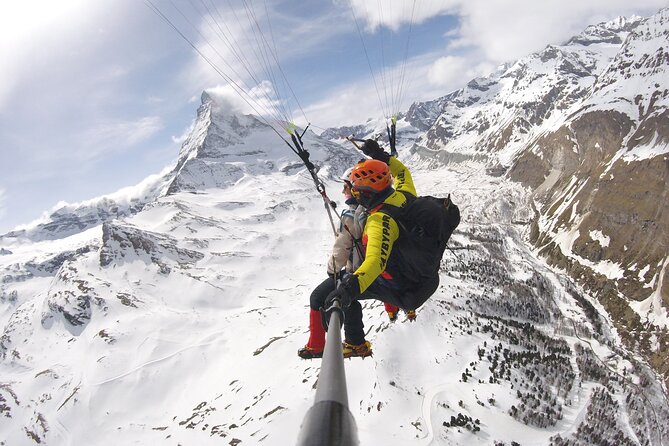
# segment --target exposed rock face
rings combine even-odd
[[[413,103],[407,112],[406,119],[412,126],[423,131],[427,131],[436,121],[444,110],[444,106],[450,102],[457,93],[456,92],[435,100],[431,101]]]
[[[72,261],[81,256],[88,253],[97,248],[97,246],[91,245],[87,245],[72,251],[65,251],[42,261],[30,261],[25,264],[26,269],[35,275],[54,275],[66,261]]]
[[[198,116],[193,130],[183,145],[177,164],[174,170],[176,174],[168,189],[169,194],[184,190],[192,191],[201,190],[208,187],[217,187],[226,186],[240,179],[243,175],[242,169],[232,164],[219,163],[223,158],[232,156],[236,152],[220,153],[214,149],[215,147],[242,144],[244,136],[251,128],[260,124],[255,118],[250,118],[248,122],[242,124],[237,116],[228,117],[228,128],[220,128],[212,124],[212,100],[204,92],[202,105],[198,110]],[[258,151],[249,150],[239,155],[252,155]]]
[[[118,218],[128,217],[140,211],[147,201],[141,198],[119,201],[107,197],[103,197],[91,202],[73,205],[64,205],[53,212],[42,222],[33,227],[10,232],[2,236],[9,238],[29,238],[33,240],[50,240],[63,238],[81,232],[99,225],[103,222]],[[158,194],[150,194],[153,196]]]
[[[623,337],[646,353],[657,368],[667,376],[669,372],[664,354],[669,340],[665,327],[656,325],[630,308],[630,302],[650,300],[657,306],[669,307],[669,270],[667,266],[669,215],[669,159],[666,154],[636,161],[626,160],[620,153],[626,137],[633,133],[633,122],[625,115],[610,111],[587,113],[568,126],[538,141],[535,151],[522,155],[509,173],[511,177],[535,189],[539,215],[531,239],[551,263],[566,270],[590,290],[595,292],[618,325]],[[658,339],[659,343],[654,345],[650,338]]]
[[[366,125],[357,125],[355,126],[345,126],[334,128],[330,128],[323,131],[320,136],[328,140],[333,140],[344,139],[351,135],[361,136],[367,134]]]
[[[93,305],[104,306],[104,300],[100,298],[89,283],[85,280],[77,276],[77,269],[72,263],[62,266],[55,278],[56,282],[50,290],[46,301],[47,309],[42,316],[42,324],[45,325],[51,323],[51,319],[59,315],[63,317],[70,325],[75,327],[85,325],[91,318]]]
[[[669,102],[669,57],[665,49],[669,28],[669,14],[666,9],[650,19],[630,29],[631,33],[610,65],[593,87],[591,96],[564,126],[539,138],[516,161],[509,176],[535,189],[540,219],[531,238],[553,264],[565,269],[596,294],[619,327],[622,336],[632,345],[637,346],[669,382],[669,369],[666,355],[669,337],[666,325],[657,322],[653,316],[669,309],[669,236],[666,231],[669,226]]]
[[[153,233],[126,225],[115,223],[104,223],[103,228],[102,241],[103,245],[100,251],[100,266],[107,266],[113,263],[127,261],[131,259],[139,259],[158,264],[164,273],[169,273],[170,268],[166,261],[182,266],[190,265],[203,258],[203,253],[179,247],[176,240],[163,234]]]
[[[665,10],[649,20],[631,28],[631,34],[600,79],[592,88],[592,95],[564,126],[537,139],[526,152],[519,156],[510,172],[510,177],[534,188],[542,206],[539,212],[545,218],[536,240],[537,245],[544,246],[561,234],[577,231],[569,246],[561,243],[561,252],[565,255],[573,254],[590,262],[610,262],[620,269],[619,274],[611,277],[625,297],[639,302],[657,291],[665,307],[669,307],[669,293],[664,279],[667,275],[666,262],[669,245],[666,229],[669,225],[669,161],[667,146],[669,142],[669,89],[666,82],[669,71],[669,58],[662,45],[648,53],[640,50],[645,45],[664,41],[669,32],[669,12]],[[593,234],[602,234],[606,241],[593,239]],[[620,95],[628,91],[628,97]]]

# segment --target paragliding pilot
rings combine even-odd
[[[416,272],[416,262],[409,258],[412,254],[409,237],[401,237],[400,223],[403,213],[416,198],[416,192],[410,172],[398,159],[387,154],[374,140],[368,139],[360,149],[372,159],[363,160],[352,168],[349,177],[351,195],[368,214],[361,238],[365,260],[351,273],[344,274],[337,288],[332,279],[319,285],[311,295],[310,336],[309,343],[297,353],[304,358],[314,358],[322,356],[325,335],[319,314],[315,310],[319,304],[327,310],[336,298],[344,310],[344,322],[345,340],[343,348],[344,357],[365,357],[372,354],[371,345],[365,338],[360,299],[376,299],[403,309],[411,316],[435,291],[439,285],[438,264],[435,268],[426,263],[426,271]]]

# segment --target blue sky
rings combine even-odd
[[[168,166],[178,155],[180,139],[192,122],[203,89],[216,89],[235,111],[249,112],[248,107],[237,95],[226,93],[225,81],[141,0],[24,0],[0,4],[0,135],[0,234],[33,220],[62,201],[73,203],[106,194],[136,183]],[[379,70],[381,55],[385,56],[385,69],[391,70],[401,64],[414,0],[245,0],[254,5],[263,24],[264,11],[268,12],[279,61],[308,119],[317,129],[364,122],[367,118],[384,116],[351,10],[357,19],[374,69]],[[434,99],[462,86],[471,78],[488,73],[501,63],[514,60],[551,43],[559,43],[591,24],[623,15],[651,15],[666,4],[665,0],[505,0],[416,0],[407,66],[406,99],[400,109],[405,109],[415,100]],[[177,22],[173,4],[179,7],[206,37],[210,32],[195,6],[210,4],[212,0],[151,0]],[[219,0],[217,4],[231,29],[238,30],[240,25],[229,12],[244,0]],[[192,30],[186,34],[206,53],[206,43]]]

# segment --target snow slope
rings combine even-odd
[[[307,341],[308,303],[312,288],[325,277],[325,266],[333,238],[321,198],[300,162],[267,126],[253,117],[231,115],[206,94],[192,130],[172,168],[113,199],[99,199],[66,208],[41,222],[0,238],[0,445],[214,444],[295,445],[303,417],[313,401],[321,361],[300,360],[295,353]],[[490,171],[490,151],[499,145],[502,161],[511,159],[523,142],[538,135],[522,131],[536,118],[548,129],[561,125],[536,105],[554,93],[538,80],[565,73],[570,82],[556,102],[567,107],[584,94],[583,83],[592,84],[629,23],[611,24],[616,33],[595,26],[574,41],[576,53],[559,46],[504,68],[524,82],[515,98],[527,112],[520,121],[486,100],[502,88],[513,99],[512,76],[495,85],[481,78],[472,82],[456,107],[447,108],[432,129],[404,120],[399,157],[410,165],[419,193],[440,196],[451,192],[464,217],[442,262],[441,286],[419,311],[416,322],[389,322],[380,303],[364,301],[365,325],[375,356],[345,361],[350,409],[356,419],[361,445],[512,445],[666,444],[669,433],[669,406],[661,381],[641,359],[626,348],[604,307],[561,272],[549,267],[527,243],[533,213],[531,191]],[[342,147],[307,133],[304,140],[332,199],[339,199],[340,185],[331,180],[361,156],[349,146]],[[490,136],[485,154],[477,151],[472,134],[486,134],[485,114],[459,108],[469,102],[500,111],[494,118],[510,127],[503,141]],[[432,149],[451,149],[460,155],[445,167],[411,151],[414,138],[420,138]],[[413,108],[409,116],[436,119],[440,105]],[[375,120],[357,130],[370,135],[383,133],[383,126]],[[636,310],[645,311],[660,303],[657,295]],[[606,232],[587,232],[606,245]],[[628,156],[645,156],[641,148]]]
[[[154,200],[132,217],[113,221],[73,236],[51,241],[1,243],[7,254],[0,257],[3,278],[0,403],[0,436],[6,445],[153,444],[295,444],[302,418],[313,400],[320,362],[299,360],[295,352],[307,339],[308,295],[322,279],[332,238],[322,201],[305,170],[269,170],[256,175],[244,175],[230,186],[178,192]],[[656,445],[667,432],[667,404],[653,375],[620,347],[605,318],[597,315],[588,299],[564,277],[554,273],[527,248],[521,238],[526,225],[512,223],[528,210],[526,193],[514,183],[484,175],[482,164],[464,163],[455,170],[413,170],[419,191],[438,195],[452,192],[465,217],[444,260],[441,288],[420,310],[416,322],[389,323],[380,302],[365,302],[365,325],[375,353],[371,358],[346,361],[350,406],[357,423],[361,444],[406,445],[495,444],[549,444],[554,436],[569,437],[587,425],[604,438],[646,439]],[[614,417],[604,423],[585,416],[595,410],[613,411]],[[327,180],[328,191],[335,197],[339,185]],[[593,351],[606,361],[604,366],[591,358]],[[68,253],[56,262],[56,253]]]

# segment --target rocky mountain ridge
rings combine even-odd
[[[487,162],[490,170],[507,171],[508,177],[530,188],[533,192],[536,207],[530,240],[552,264],[565,270],[598,296],[628,344],[637,346],[647,359],[669,380],[666,352],[669,345],[669,256],[669,63],[666,43],[669,36],[669,8],[649,18],[622,19],[590,27],[563,45],[548,47],[540,52],[503,67],[489,77],[472,81],[467,87],[448,96],[441,106],[443,112],[412,150],[425,162],[440,165],[473,159]]]

